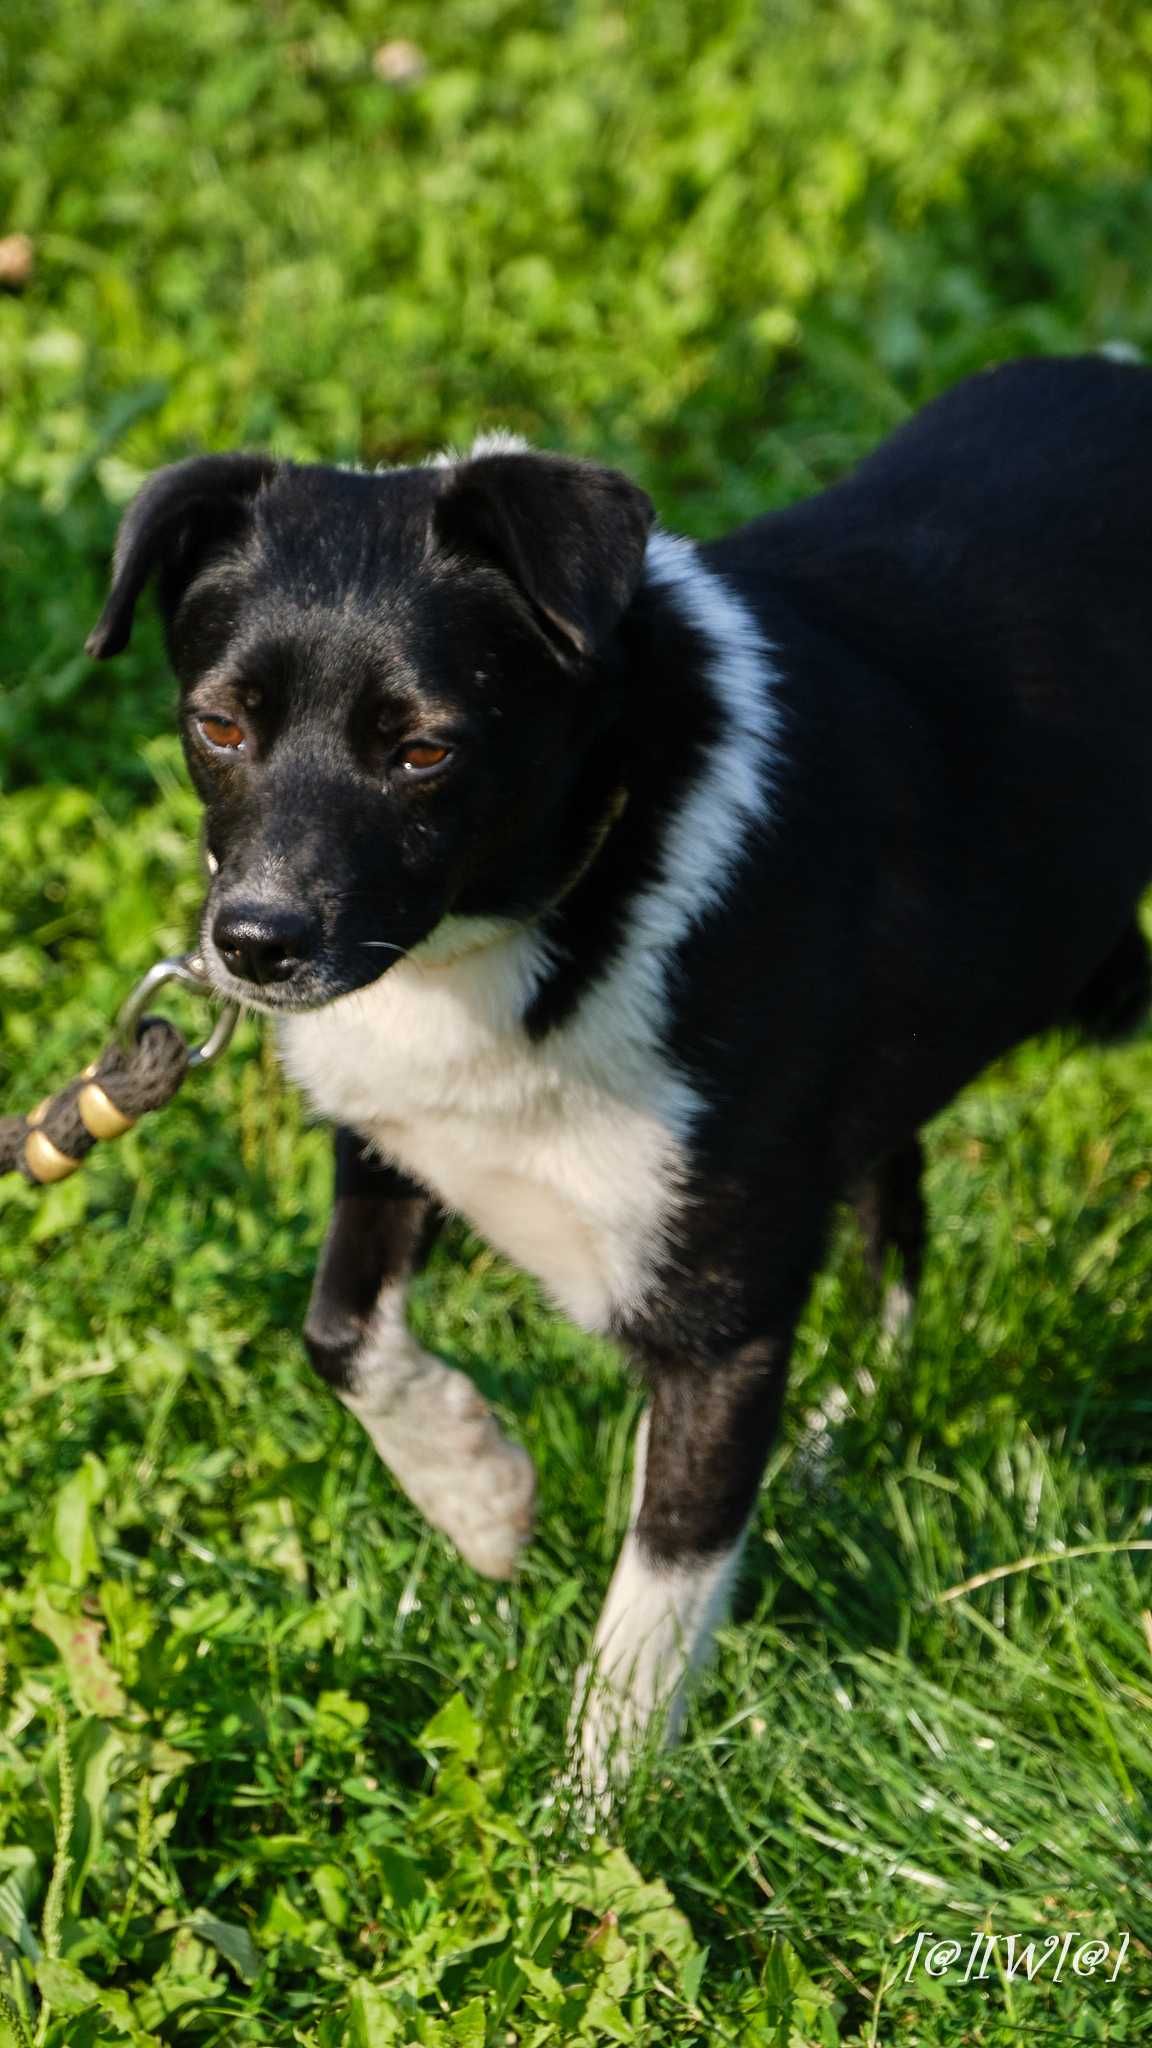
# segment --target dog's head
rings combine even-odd
[[[202,956],[220,990],[272,1010],[312,1008],[364,985],[454,917],[525,920],[553,903],[589,854],[620,776],[610,731],[620,711],[616,634],[640,582],[652,510],[647,497],[618,472],[501,445],[456,462],[376,474],[296,465],[257,455],[206,456],[157,472],[127,511],[118,538],[111,591],[87,651],[106,659],[128,644],[136,601],[154,579],[182,701],[183,738],[193,779],[207,807],[207,849],[214,872],[203,921]]]

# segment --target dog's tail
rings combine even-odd
[[[1066,1018],[1089,1038],[1106,1044],[1124,1039],[1140,1028],[1152,1006],[1152,952],[1135,918],[1071,1004]]]

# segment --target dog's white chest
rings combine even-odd
[[[361,1131],[517,1264],[536,1275],[569,1315],[589,1327],[603,1328],[612,1312],[640,1299],[682,1179],[678,1128],[685,1119],[687,1090],[675,1081],[644,1030],[632,1037],[618,999],[591,998],[573,1020],[541,1045],[533,1045],[518,1023],[534,964],[532,945],[515,933],[496,944],[442,964],[400,963],[368,989],[316,1012],[289,1018],[281,1031],[287,1068],[323,1115]]]

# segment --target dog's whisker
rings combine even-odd
[[[378,941],[362,941],[361,946],[365,949],[373,949],[390,950],[402,956],[406,956],[409,949],[388,942]]]

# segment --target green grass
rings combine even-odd
[[[1100,1055],[1054,1040],[1008,1060],[930,1133],[933,1248],[914,1341],[886,1348],[847,1226],[813,1297],[738,1607],[679,1753],[641,1771],[605,1842],[585,1842],[555,1800],[568,1691],[622,1527],[635,1396],[617,1360],[547,1315],[532,1287],[459,1233],[416,1288],[420,1334],[474,1373],[539,1460],[542,1530],[520,1584],[504,1592],[472,1578],[397,1495],[355,1427],[308,1374],[297,1338],[327,1196],[327,1153],[248,1025],[232,1058],[72,1182],[43,1195],[0,1181],[0,2043],[401,2044],[732,2043],[741,2048],[1148,2040],[1152,1650],[1148,1489],[1152,1402],[1152,1042]],[[0,1104],[24,1107],[84,1064],[134,975],[194,929],[197,830],[154,629],[110,672],[82,659],[118,507],[152,464],[199,447],[262,443],[297,455],[399,460],[497,421],[633,467],[671,522],[701,534],[828,479],[919,401],[973,367],[1024,351],[1152,343],[1152,32],[1145,7],[1041,0],[565,0],[356,0],[8,2],[3,23],[0,227],[34,237],[33,281],[0,302],[0,579]],[[1118,1981],[904,1982],[915,1934],[1133,1932]],[[864,1367],[870,1376],[813,1475],[805,1414]],[[373,50],[405,36],[425,53],[423,76],[394,87],[373,70]],[[1039,1559],[952,1599],[966,1579]]]

